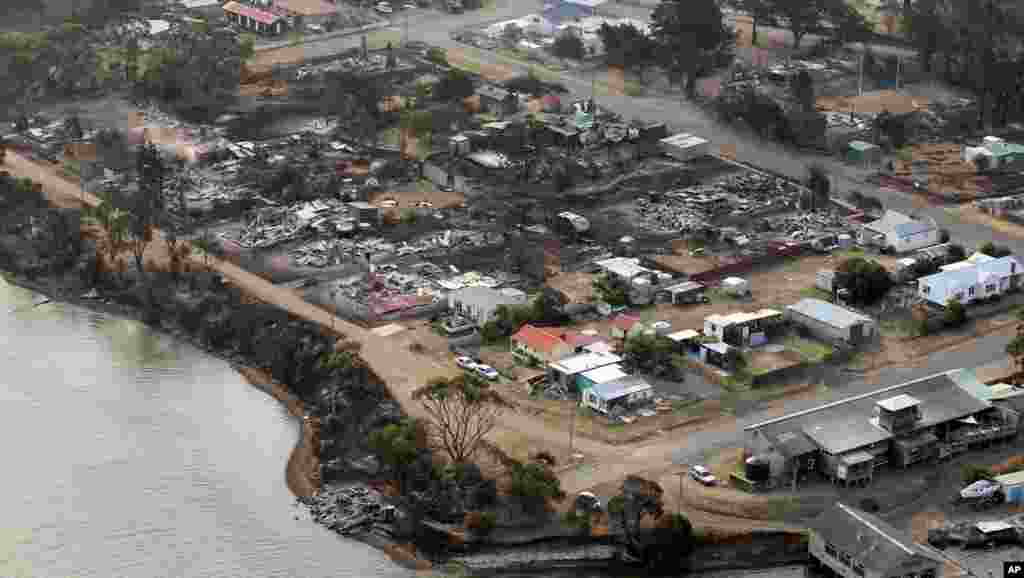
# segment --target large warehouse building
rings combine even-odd
[[[870,392],[746,427],[747,478],[764,476],[768,479],[750,479],[756,483],[790,483],[809,474],[818,473],[836,483],[849,484],[870,482],[876,469],[889,463],[902,467],[963,451],[974,445],[1016,437],[1018,430],[1019,414],[1007,406],[991,404],[988,386],[981,384],[971,370],[955,370]],[[750,467],[751,463],[768,464],[767,468]]]

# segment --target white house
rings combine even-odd
[[[867,224],[863,225],[859,233],[859,243],[863,245],[871,245],[882,248],[892,248],[897,254],[916,250],[940,243],[940,233],[936,224],[915,220],[906,215],[888,209],[882,218]]]
[[[602,413],[608,414],[617,407],[627,408],[651,400],[654,396],[653,387],[643,379],[637,376],[629,375],[592,386],[584,391],[581,400],[582,405]]]
[[[472,320],[478,326],[482,326],[492,319],[499,306],[506,305],[521,305],[527,302],[526,294],[519,290],[510,288],[498,289],[483,287],[468,287],[448,293],[448,306],[452,312]]]
[[[932,303],[944,306],[952,299],[956,299],[965,304],[1003,294],[1019,287],[1021,264],[1014,256],[1007,256],[948,269],[919,279],[918,284],[918,296]],[[967,260],[959,263],[969,263]]]

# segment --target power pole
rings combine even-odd
[[[575,417],[578,410],[577,403],[578,405],[577,397],[575,394],[572,395],[573,401],[571,409],[569,439],[569,451],[570,459],[572,459],[574,444],[575,422]]]
[[[858,76],[858,95],[861,96],[863,95],[863,77],[864,55],[864,50],[866,50],[866,46],[862,43],[862,51],[860,52]]]

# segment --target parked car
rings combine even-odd
[[[455,360],[456,365],[462,369],[471,370],[476,369],[477,364],[471,357],[465,356],[458,356]]]
[[[705,467],[700,465],[695,465],[690,468],[689,473],[691,478],[705,486],[715,486],[718,482],[717,478]]]
[[[488,365],[484,364],[476,364],[473,368],[478,374],[485,378],[489,380],[495,380],[499,378],[499,373],[492,367]]]
[[[375,6],[375,10],[383,14],[393,14],[393,9],[389,3],[385,2],[380,2]]]

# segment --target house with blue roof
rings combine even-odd
[[[958,263],[956,267],[948,267],[938,273],[918,279],[918,294],[923,300],[944,307],[952,298],[964,304],[1000,296],[1010,291],[1016,290],[1020,287],[1021,264],[1013,255],[989,260],[965,261]]]
[[[914,251],[940,243],[940,233],[938,227],[933,223],[916,220],[904,214],[895,211],[887,210],[881,219],[863,225],[859,235],[859,243],[866,246],[873,246],[899,253]]]

